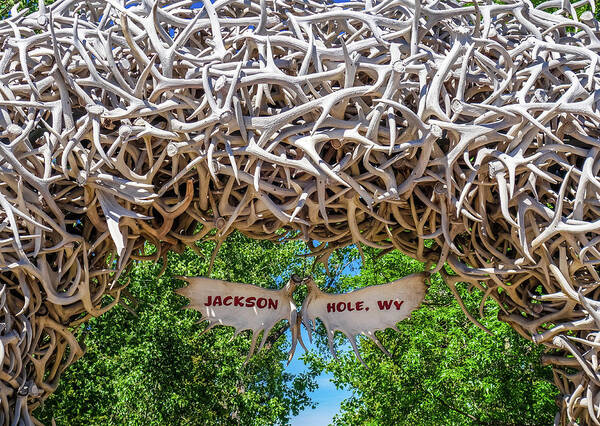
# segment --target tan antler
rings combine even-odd
[[[52,392],[61,373],[81,352],[68,327],[111,308],[123,291],[116,281],[131,258],[144,258],[144,241],[151,241],[157,248],[154,260],[212,234],[220,243],[235,228],[254,238],[281,240],[280,228],[288,231],[285,237],[319,241],[313,254],[323,261],[336,247],[362,243],[387,250],[395,248],[440,270],[447,262],[461,279],[499,301],[505,319],[522,334],[548,347],[546,362],[556,365],[557,383],[563,393],[562,421],[599,421],[596,406],[598,364],[600,231],[599,128],[598,23],[589,11],[577,17],[576,9],[588,3],[548,1],[534,8],[529,1],[511,0],[503,4],[397,0],[339,3],[295,1],[277,2],[220,0],[192,10],[192,1],[60,0],[31,15],[16,9],[0,25],[0,301],[5,326],[0,332],[0,422],[30,421],[28,412]],[[107,293],[116,299],[110,304],[102,303]]]

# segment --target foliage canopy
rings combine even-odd
[[[231,328],[219,327],[200,337],[204,325],[198,325],[199,312],[181,309],[188,301],[172,292],[185,283],[172,277],[178,275],[206,275],[213,242],[198,244],[199,252],[205,254],[204,258],[189,250],[181,254],[171,253],[165,274],[157,278],[161,265],[148,262],[136,262],[126,277],[131,280],[129,289],[138,301],[137,316],[120,306],[80,327],[79,333],[87,348],[86,355],[65,373],[58,389],[35,414],[42,421],[49,424],[52,418],[60,425],[115,424],[283,424],[305,407],[311,405],[308,393],[315,388],[314,371],[292,376],[284,370],[289,346],[285,338],[280,338],[244,365],[244,360],[249,348],[249,340],[245,334],[233,339]],[[226,280],[272,286],[286,274],[286,267],[294,262],[301,248],[300,244],[294,243],[278,246],[262,241],[253,241],[236,234],[223,245],[212,275]]]
[[[555,401],[558,392],[552,383],[552,369],[539,365],[542,348],[522,338],[507,324],[496,319],[498,307],[495,302],[486,302],[483,323],[494,335],[488,335],[469,321],[438,274],[432,280],[423,306],[412,314],[412,318],[398,323],[398,332],[388,330],[379,334],[382,343],[393,356],[388,359],[370,340],[364,339],[361,345],[361,353],[369,369],[365,369],[349,351],[336,361],[325,355],[324,340],[319,341],[321,351],[307,356],[311,365],[333,374],[336,386],[353,391],[353,396],[343,402],[341,411],[336,417],[335,424],[417,424],[426,425],[449,424],[513,424],[518,425],[551,424],[557,408]],[[365,249],[365,261],[358,275],[345,277],[339,282],[340,291],[388,282],[421,270],[423,265],[397,252],[389,253],[380,258],[377,250]],[[477,312],[482,295],[479,291],[468,292],[466,286],[459,290],[471,314]]]
[[[393,356],[390,360],[368,341],[361,341],[361,351],[370,370],[363,368],[345,347],[340,335],[337,346],[343,350],[337,362],[328,355],[322,330],[316,339],[317,351],[304,355],[308,371],[295,376],[286,372],[284,362],[289,345],[282,328],[273,332],[279,338],[244,366],[243,361],[249,347],[249,338],[243,335],[232,340],[233,330],[219,327],[201,337],[198,312],[180,309],[187,302],[172,291],[184,283],[173,278],[177,275],[205,276],[214,242],[204,242],[197,245],[199,255],[189,250],[181,254],[171,253],[165,275],[157,277],[161,265],[148,262],[136,262],[126,277],[132,281],[129,288],[138,301],[137,317],[121,306],[81,327],[79,331],[87,347],[87,354],[65,373],[58,391],[36,413],[41,421],[48,422],[54,417],[58,424],[265,424],[286,423],[303,408],[314,406],[309,394],[316,387],[315,376],[321,372],[332,373],[335,386],[353,391],[353,396],[344,401],[334,423],[344,424],[546,424],[551,422],[556,410],[554,401],[557,391],[550,382],[551,370],[539,365],[540,348],[521,338],[506,324],[495,319],[498,307],[492,302],[487,304],[483,324],[493,332],[492,337],[476,327],[464,316],[449,290],[437,276],[433,278],[424,306],[413,313],[412,318],[398,324],[399,333],[389,330],[378,334]],[[301,256],[307,251],[303,243],[291,242],[277,245],[269,242],[255,241],[234,233],[222,246],[211,276],[232,281],[253,283],[272,288],[280,287],[291,273],[309,274],[311,265]],[[355,247],[336,252],[328,264],[334,273],[328,276],[321,268],[311,272],[327,291],[340,292],[390,281],[422,269],[423,265],[396,252],[383,255],[374,250],[365,249],[365,261],[362,265]],[[463,288],[461,292],[470,311],[476,313],[481,295]]]

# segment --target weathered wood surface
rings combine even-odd
[[[189,284],[184,287],[177,289],[176,293],[189,299],[190,303],[186,307],[201,312],[202,320],[208,324],[202,334],[217,326],[233,326],[236,335],[243,331],[251,330],[252,340],[246,361],[254,354],[259,335],[263,333],[258,349],[263,348],[272,329],[283,319],[289,323],[279,330],[279,335],[289,328],[291,332],[291,348],[289,352],[288,362],[292,360],[298,341],[305,348],[301,335],[300,324],[304,324],[310,340],[318,318],[325,328],[331,353],[337,358],[333,340],[335,332],[340,331],[347,337],[358,359],[365,365],[358,349],[357,337],[361,335],[371,339],[384,353],[391,356],[374,333],[388,328],[397,329],[397,322],[410,317],[411,312],[420,306],[425,296],[427,274],[422,272],[407,276],[390,283],[365,287],[347,293],[333,294],[322,291],[311,276],[303,278],[294,275],[282,289],[276,290],[262,288],[256,285],[236,283],[204,277],[178,277]],[[307,292],[299,314],[293,296],[298,284],[305,284]]]
[[[279,321],[287,320],[292,339],[291,349],[289,353],[289,362],[293,357],[298,340],[302,342],[300,336],[299,320],[293,294],[301,279],[294,275],[283,288],[278,290],[266,289],[255,285],[236,283],[204,277],[179,277],[189,283],[186,287],[178,288],[175,292],[189,299],[190,303],[185,307],[199,311],[202,315],[201,322],[207,322],[207,326],[202,333],[206,332],[216,326],[232,326],[235,330],[235,335],[247,330],[251,331],[252,339],[246,362],[254,354],[260,333],[263,333],[258,350],[264,347],[271,331]]]
[[[599,29],[591,11],[577,17],[574,9],[587,3],[552,0],[534,8],[528,1],[476,2],[389,0],[328,4],[316,1],[220,0],[192,10],[193,1],[126,3],[122,0],[60,0],[32,15],[16,10],[0,26],[0,305],[3,317],[0,332],[0,423],[31,423],[29,412],[56,388],[61,372],[83,353],[68,328],[113,307],[123,290],[116,281],[131,259],[140,259],[145,240],[159,248],[152,260],[208,237],[221,241],[236,228],[255,238],[281,239],[275,231],[284,227],[289,237],[320,241],[313,254],[324,262],[335,247],[359,243],[387,250],[398,249],[438,270],[447,262],[461,278],[500,302],[503,318],[523,335],[549,348],[545,362],[555,365],[556,383],[563,394],[560,421],[579,417],[588,423],[597,422],[600,405],[598,351],[600,344],[600,276],[600,200]],[[447,277],[452,290],[456,277]]]
[[[308,293],[301,307],[301,319],[311,338],[317,317],[322,322],[327,334],[329,349],[333,356],[338,357],[334,348],[334,336],[336,331],[342,332],[348,339],[356,356],[362,364],[366,366],[358,350],[357,337],[362,335],[372,340],[386,355],[391,356],[376,336],[376,331],[383,330],[390,328],[397,330],[397,323],[409,317],[412,312],[420,306],[424,299],[427,288],[425,282],[427,277],[425,273],[416,273],[389,283],[365,287],[342,294],[334,294],[323,292],[310,276],[305,279]]]

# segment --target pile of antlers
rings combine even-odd
[[[216,238],[218,246],[235,228],[256,239],[305,238],[323,263],[335,248],[351,244],[401,251],[426,263],[430,271],[442,271],[446,263],[459,275],[444,275],[454,294],[457,281],[472,283],[488,297],[498,300],[505,319],[522,335],[548,347],[544,361],[555,366],[555,380],[563,395],[558,421],[598,422],[600,415],[600,278],[597,267],[600,262],[600,126],[599,24],[589,10],[578,17],[576,10],[588,3],[552,0],[535,7],[527,0],[465,3],[457,1],[372,0],[331,3],[308,0],[220,0],[199,4],[192,1],[61,0],[32,14],[14,8],[9,19],[0,22],[0,396],[0,423],[32,424],[31,410],[55,390],[62,371],[83,354],[70,328],[113,307],[125,290],[117,281],[131,259],[164,259],[168,250],[180,250],[204,238]],[[152,256],[143,255],[146,240],[158,248]]]

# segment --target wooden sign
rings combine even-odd
[[[319,318],[327,330],[329,347],[334,356],[333,338],[335,331],[340,331],[348,337],[358,359],[362,362],[356,343],[356,337],[361,334],[373,340],[384,353],[389,354],[376,337],[375,331],[390,328],[396,329],[396,323],[408,317],[423,301],[426,290],[424,272],[408,276],[387,284],[366,287],[344,294],[329,294],[321,291],[311,277],[302,280],[294,275],[282,290],[271,290],[248,284],[242,284],[200,277],[179,277],[190,284],[175,291],[188,298],[191,303],[186,307],[201,311],[203,319],[210,323],[205,332],[217,325],[233,326],[236,330],[236,335],[245,330],[252,330],[253,336],[248,358],[253,354],[259,334],[264,332],[259,349],[264,345],[271,329],[281,320],[288,320],[292,334],[292,347],[290,351],[289,360],[293,356],[297,342],[302,343],[300,331],[300,323],[304,324],[311,338],[315,320]],[[299,314],[292,296],[297,286],[302,283],[307,285],[308,293]]]
[[[423,301],[426,290],[424,272],[408,276],[387,284],[366,287],[344,294],[331,294],[321,291],[311,277],[307,279],[308,294],[301,308],[302,321],[310,336],[313,328],[315,319],[319,318],[327,330],[329,348],[334,357],[336,356],[333,344],[333,338],[335,331],[340,331],[346,335],[349,340],[358,359],[364,363],[358,351],[356,340],[357,335],[363,335],[373,340],[384,353],[389,354],[375,335],[375,331],[390,328],[396,329],[396,323],[409,317],[412,311],[416,309]]]
[[[188,286],[176,290],[177,293],[189,299],[190,303],[186,308],[192,308],[201,312],[203,317],[209,324],[205,332],[218,325],[233,326],[236,331],[236,335],[245,330],[252,330],[252,342],[247,359],[254,353],[259,333],[264,331],[259,350],[263,347],[270,331],[280,320],[289,320],[292,336],[292,348],[290,352],[290,360],[293,355],[298,337],[299,331],[296,306],[293,301],[292,295],[300,279],[294,277],[282,289],[278,290],[265,289],[257,286],[201,277],[177,277],[188,282]]]

